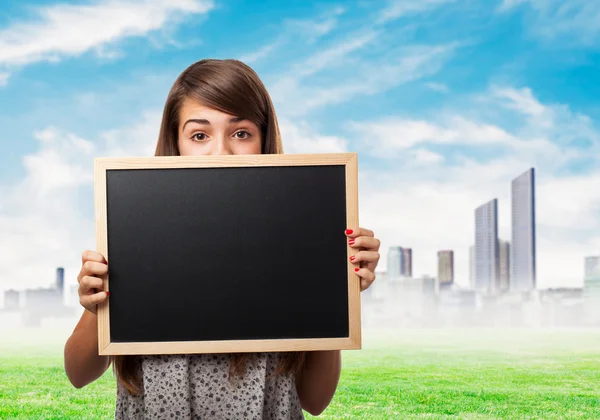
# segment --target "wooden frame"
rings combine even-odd
[[[347,226],[358,226],[358,166],[356,153],[331,153],[329,154],[284,154],[205,156],[172,156],[121,158],[96,158],[94,164],[94,180],[96,243],[97,250],[110,261],[107,246],[107,219],[106,170],[131,169],[190,168],[215,167],[284,166],[344,165],[346,178],[346,217]],[[348,244],[347,248],[349,337],[337,338],[249,340],[237,340],[166,342],[113,343],[110,339],[109,307],[108,300],[98,306],[97,314],[99,355],[215,353],[244,352],[328,350],[361,349],[360,278],[354,271],[354,265],[348,260],[354,251]],[[108,274],[102,277],[104,290],[109,291]]]

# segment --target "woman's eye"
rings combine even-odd
[[[235,133],[234,136],[239,139],[244,139],[250,137],[250,133],[242,130]]]
[[[197,133],[192,136],[193,141],[194,140],[201,141],[206,139],[206,135],[203,133]]]

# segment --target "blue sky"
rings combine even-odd
[[[386,267],[387,246],[413,247],[415,274],[435,275],[437,249],[455,249],[457,282],[465,284],[468,278],[468,247],[473,241],[474,208],[493,198],[499,198],[501,239],[510,240],[510,181],[533,165],[538,173],[538,230],[540,287],[581,284],[584,256],[600,253],[600,47],[600,3],[587,1],[523,0],[472,1],[428,0],[331,2],[287,1],[266,2],[177,0],[167,2],[113,0],[62,2],[2,2],[0,16],[0,247],[9,258],[0,262],[0,288],[50,283],[57,264],[76,271],[82,250],[94,248],[92,161],[97,156],[140,156],[153,154],[162,106],[172,82],[185,67],[202,58],[239,58],[252,66],[267,85],[277,108],[287,153],[359,152],[360,225],[373,229],[382,241],[380,270]]]

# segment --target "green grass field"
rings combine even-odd
[[[443,419],[600,419],[600,331],[456,330],[400,330],[396,331],[363,331],[364,350],[343,352],[343,372],[338,390],[330,406],[319,418],[409,419],[414,418]],[[31,332],[25,337],[2,333],[3,340],[0,344],[0,419],[55,419],[64,418],[83,419],[112,418],[115,404],[115,383],[110,370],[98,381],[79,391],[70,385],[63,371],[62,348],[66,334]]]

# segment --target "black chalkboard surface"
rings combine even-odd
[[[360,301],[359,280],[348,257],[356,252],[348,246],[345,228],[358,225],[357,202],[357,156],[353,153],[302,155],[256,155],[131,158],[100,158],[95,160],[95,192],[98,251],[107,257],[109,270],[105,280],[105,290],[111,290],[110,299],[98,308],[100,354],[150,354],[264,351],[289,351],[360,348]]]

